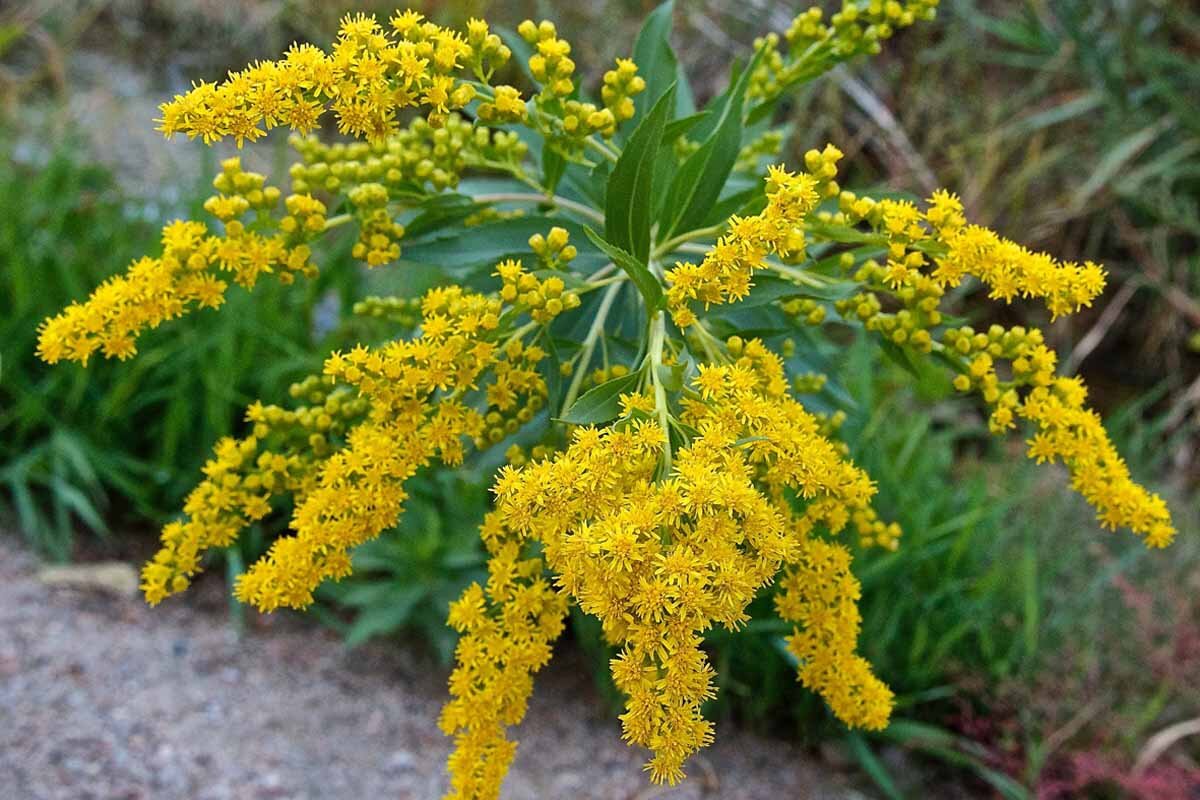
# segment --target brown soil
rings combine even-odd
[[[190,596],[150,611],[139,599],[46,585],[36,577],[37,563],[11,536],[0,535],[0,788],[3,797],[26,800],[181,798],[439,798],[447,786],[442,766],[450,744],[435,726],[447,674],[415,649],[388,643],[347,650],[332,633],[299,616],[252,617],[242,638],[230,626],[220,581],[202,582]],[[863,797],[848,781],[795,745],[761,738],[722,724],[716,744],[692,762],[689,780],[674,790],[650,788],[640,769],[644,754],[622,745],[616,721],[607,717],[583,667],[567,647],[539,679],[528,717],[518,732],[522,746],[504,791],[504,798],[738,799]]]

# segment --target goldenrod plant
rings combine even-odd
[[[615,653],[610,672],[625,697],[624,739],[648,750],[650,780],[674,784],[683,778],[685,761],[715,735],[701,708],[715,693],[702,636],[715,625],[736,631],[756,595],[771,590],[803,682],[848,726],[881,730],[892,712],[894,695],[856,651],[860,620],[850,547],[898,548],[902,531],[872,510],[873,481],[851,461],[837,431],[844,415],[805,408],[825,378],[799,369],[800,339],[850,326],[867,330],[888,359],[929,361],[985,406],[993,433],[1026,430],[1030,458],[1062,464],[1105,528],[1128,528],[1152,547],[1166,547],[1175,533],[1165,502],[1133,481],[1076,378],[1056,374],[1056,356],[1036,328],[964,327],[943,311],[948,291],[970,279],[1000,302],[1037,301],[1056,319],[1090,305],[1106,286],[1101,266],[1060,262],[969,222],[954,194],[940,190],[923,202],[863,196],[840,187],[838,147],[811,148],[798,166],[766,166],[784,142],[770,126],[773,104],[788,91],[851,57],[875,52],[896,30],[933,17],[936,0],[851,1],[830,17],[809,9],[781,36],[765,36],[722,93],[698,112],[669,44],[670,3],[652,13],[630,54],[605,73],[598,100],[588,99],[554,23],[526,21],[505,40],[478,19],[456,32],[406,10],[384,25],[368,15],[348,16],[331,51],[303,44],[214,84],[204,82],[162,106],[161,131],[214,141],[252,142],[277,126],[294,130],[290,193],[228,159],[205,208],[216,221],[175,221],[163,230],[162,248],[42,326],[39,353],[49,362],[132,357],[139,333],[197,308],[221,306],[231,280],[249,289],[265,276],[287,283],[318,271],[317,243],[344,225],[354,230],[353,254],[371,270],[437,270],[437,284],[418,298],[365,297],[355,310],[382,323],[387,334],[327,358],[322,373],[294,387],[290,406],[252,404],[245,437],[220,441],[180,519],[163,528],[161,550],[142,571],[142,589],[152,605],[187,588],[208,550],[230,545],[249,524],[291,505],[291,529],[236,581],[235,596],[263,611],[309,606],[320,583],[350,574],[352,549],[394,526],[406,503],[405,481],[436,464],[454,467],[490,448],[505,452],[479,533],[489,555],[487,583],[467,586],[448,613],[460,637],[441,726],[456,742],[449,763],[451,798],[495,798],[517,747],[507,732],[523,718],[534,674],[546,664],[572,604],[598,619]],[[496,71],[515,56],[526,70],[525,89],[494,82]],[[313,136],[327,116],[352,141],[331,143]]]

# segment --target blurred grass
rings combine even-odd
[[[182,214],[195,214],[206,193],[199,185],[177,210],[124,195],[106,169],[97,165],[69,139],[42,151],[30,144],[19,147],[7,137],[0,142],[0,354],[0,501],[30,541],[47,556],[60,560],[69,556],[77,526],[101,535],[137,520],[157,521],[176,510],[217,438],[237,430],[242,408],[256,397],[281,397],[288,384],[321,364],[322,344],[314,333],[313,316],[318,299],[355,279],[352,270],[327,269],[319,280],[289,290],[266,283],[253,294],[231,291],[227,308],[178,321],[144,338],[137,358],[121,364],[98,359],[86,369],[72,364],[49,367],[34,357],[38,324],[141,255],[154,250],[161,224]]]

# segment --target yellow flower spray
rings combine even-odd
[[[367,298],[355,309],[396,331],[326,359],[322,372],[294,386],[292,407],[252,404],[242,438],[219,441],[179,520],[163,527],[161,549],[142,572],[142,589],[152,605],[188,587],[209,549],[230,546],[246,526],[291,506],[291,529],[236,581],[236,598],[263,610],[307,607],[321,582],[350,574],[354,548],[395,525],[406,501],[405,481],[436,462],[451,468],[496,445],[507,449],[479,535],[488,554],[487,581],[465,587],[447,619],[460,636],[441,726],[456,742],[449,766],[451,798],[496,798],[516,750],[507,730],[523,718],[535,673],[547,663],[571,605],[597,618],[616,654],[609,667],[626,700],[620,723],[626,741],[647,751],[650,780],[676,784],[689,757],[714,739],[703,706],[716,692],[703,638],[716,625],[736,632],[756,595],[771,592],[802,682],[846,725],[875,730],[888,725],[894,696],[857,650],[860,586],[851,569],[854,548],[898,548],[903,533],[870,506],[876,488],[835,435],[844,413],[811,414],[799,397],[822,390],[826,376],[800,372],[791,360],[795,343],[742,335],[737,309],[778,308],[792,324],[857,326],[885,346],[950,369],[956,389],[980,396],[997,436],[1027,422],[1029,457],[1063,464],[1104,527],[1131,529],[1151,547],[1167,546],[1175,534],[1165,502],[1133,481],[1076,378],[1055,374],[1057,360],[1038,329],[948,327],[942,308],[947,290],[974,280],[996,301],[1037,300],[1054,319],[1090,305],[1105,287],[1101,266],[1060,262],[967,222],[954,195],[938,191],[925,204],[867,198],[840,187],[836,146],[807,151],[801,172],[774,165],[734,204],[722,190],[732,171],[749,172],[784,145],[778,130],[747,139],[745,125],[768,115],[782,94],[934,13],[935,0],[848,2],[826,21],[818,8],[799,15],[781,40],[771,33],[704,117],[694,116],[674,70],[647,74],[626,58],[604,74],[597,101],[587,100],[567,43],[549,21],[522,23],[518,42],[505,43],[480,19],[455,32],[406,10],[383,25],[367,15],[348,16],[329,52],[305,44],[162,105],[162,132],[243,144],[281,126],[295,130],[290,195],[228,160],[205,207],[213,222],[177,221],[164,227],[161,254],[142,259],[42,326],[38,353],[49,362],[132,357],[138,334],[193,310],[220,307],[230,281],[250,290],[264,274],[285,282],[314,273],[313,246],[333,229],[353,226],[352,256],[370,269],[396,263],[408,248],[441,247],[447,272],[419,299]],[[490,81],[514,49],[528,52],[529,92]],[[348,143],[315,136],[327,111]],[[461,189],[473,172],[488,172],[490,193]],[[455,247],[469,234],[474,250],[459,263]]]

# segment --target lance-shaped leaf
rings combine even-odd
[[[605,210],[605,239],[644,262],[649,256],[650,232],[656,159],[673,102],[675,88],[671,87],[663,95],[633,133],[613,168],[607,184]]]
[[[637,259],[628,252],[607,241],[589,227],[585,226],[584,230],[589,239],[602,251],[611,258],[616,265],[628,274],[644,299],[648,312],[652,313],[663,306],[665,299],[659,282],[650,271],[646,263]]]
[[[702,122],[701,129],[712,127],[702,144],[683,164],[676,173],[666,193],[663,209],[664,218],[660,224],[659,239],[664,241],[678,232],[686,232],[699,227],[715,205],[732,170],[742,144],[744,100],[750,77],[761,57],[761,49],[736,78],[728,91],[716,101],[712,116]]]

